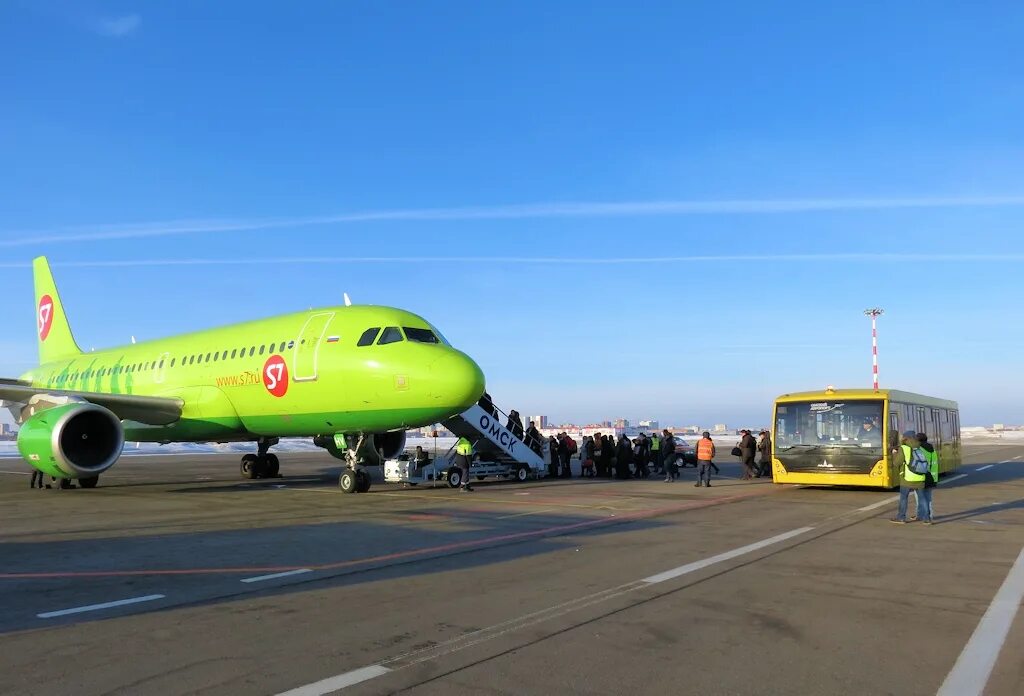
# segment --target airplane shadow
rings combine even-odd
[[[582,540],[666,526],[656,518],[614,520],[586,515],[542,514],[511,518],[505,510],[491,512],[441,505],[395,511],[392,520],[359,518],[316,524],[297,524],[275,527],[68,540],[0,543],[0,557],[4,558],[3,574],[66,571],[80,573],[147,570],[141,575],[37,578],[0,578],[0,634],[40,627],[36,613],[104,601],[112,595],[164,594],[178,605],[216,605],[259,596],[280,596],[330,588],[406,578],[411,580],[441,573],[475,569],[578,547]],[[302,568],[313,569],[280,587],[241,584],[240,579]],[[56,620],[53,625],[107,620],[109,616],[83,614]],[[178,606],[148,609],[139,606],[132,614],[172,611]],[[462,586],[467,577],[452,579]]]

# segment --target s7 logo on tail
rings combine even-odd
[[[48,294],[41,297],[39,303],[37,310],[37,327],[40,340],[45,341],[51,329],[53,320],[53,311],[54,305],[52,297]]]

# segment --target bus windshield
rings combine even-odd
[[[882,429],[883,401],[820,401],[801,403],[783,403],[776,406],[776,424],[775,445],[776,451],[781,451],[815,448],[822,446],[841,447],[882,448]]]

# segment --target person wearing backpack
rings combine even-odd
[[[898,524],[905,524],[910,491],[915,491],[918,497],[918,505],[920,506],[931,466],[926,451],[922,448],[916,432],[911,429],[903,433],[902,443],[900,450],[903,456],[903,465],[901,469],[899,500],[897,514],[891,521]],[[930,511],[928,517],[919,519],[927,524],[931,524]]]
[[[939,462],[938,455],[925,433],[917,433],[917,438],[929,464],[923,489],[917,491],[917,519],[926,524],[931,524],[933,519],[932,498],[934,488],[937,486],[939,474]]]

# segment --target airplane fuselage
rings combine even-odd
[[[22,380],[50,390],[174,398],[182,401],[182,417],[171,425],[155,426],[125,421],[125,439],[132,441],[163,442],[244,440],[269,437],[396,431],[436,423],[473,404],[483,392],[483,376],[478,366],[463,353],[451,347],[434,327],[417,315],[399,309],[362,305],[317,309],[78,355],[44,364],[22,376]]]

